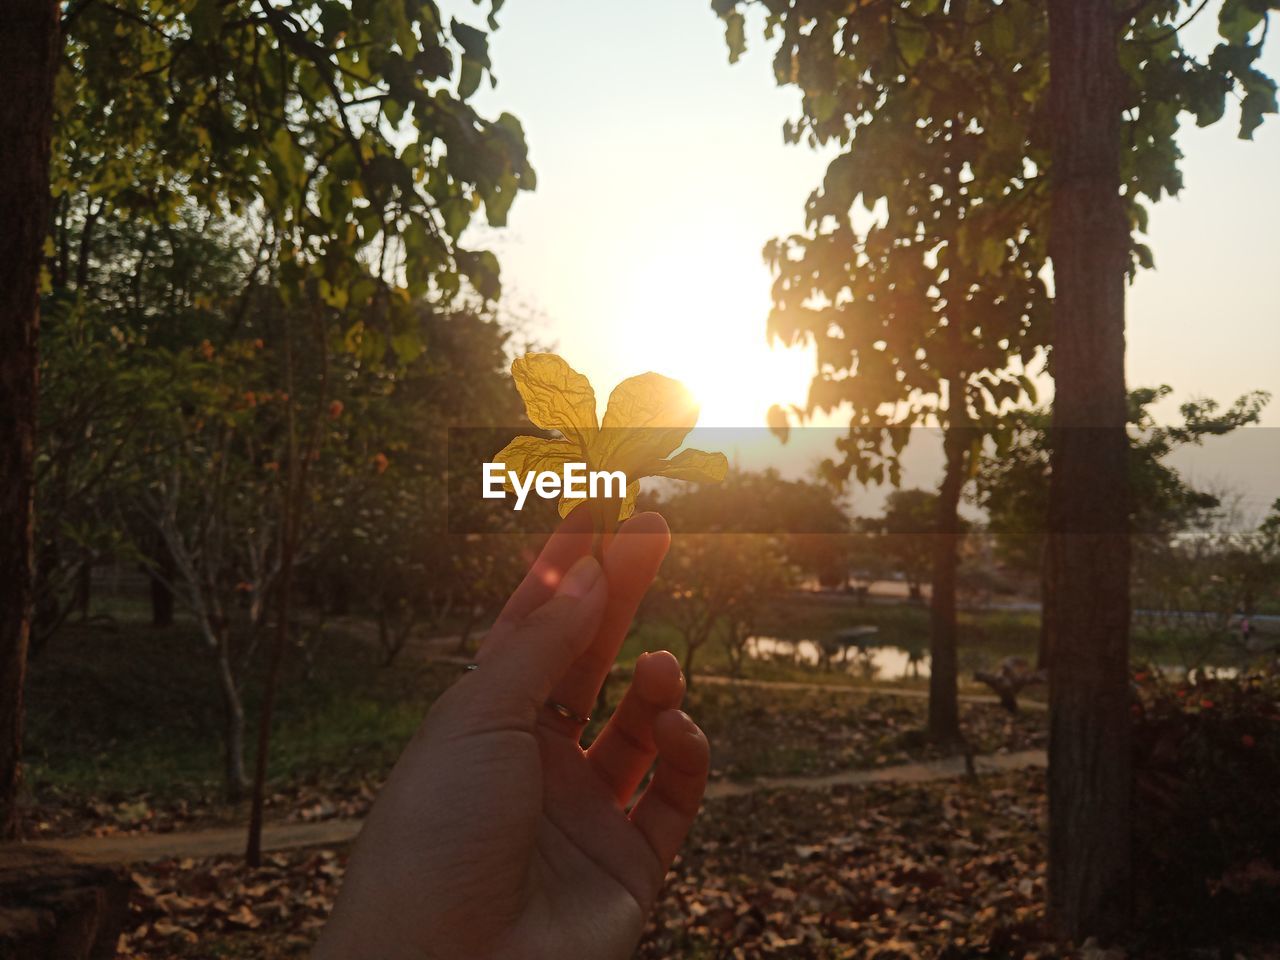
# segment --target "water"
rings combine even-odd
[[[847,645],[829,644],[825,648],[810,640],[791,640],[769,636],[757,636],[748,639],[746,649],[748,656],[758,660],[777,660],[814,666],[822,665],[829,658],[831,670],[844,670],[865,679],[895,680],[902,678],[928,678],[930,658],[927,653],[917,653],[894,645]]]
[[[823,666],[829,656],[830,670],[843,670],[865,680],[889,680],[929,677],[930,658],[927,652],[910,650],[894,645],[871,645],[863,643],[840,644],[833,642],[823,645],[808,639],[792,640],[770,636],[758,636],[747,639],[746,654],[754,660],[794,663],[815,667]],[[1160,664],[1155,668],[1169,680],[1198,680],[1207,676],[1231,680],[1241,674],[1240,667],[1229,665],[1208,665],[1188,670],[1184,665]]]

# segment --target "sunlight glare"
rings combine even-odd
[[[705,231],[698,237],[631,259],[620,329],[639,333],[628,348],[627,365],[633,371],[652,369],[683,381],[701,403],[700,427],[763,427],[770,405],[804,404],[814,367],[812,347],[790,349],[768,345],[765,334],[770,302],[770,275],[753,243],[722,229]]]

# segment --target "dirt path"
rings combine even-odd
[[[80,838],[22,845],[29,851],[55,850],[84,863],[137,863],[173,858],[199,858],[243,853],[245,828],[241,826],[168,833]],[[862,785],[876,783],[919,783],[958,777],[966,774],[965,757],[959,756],[938,760],[912,763],[875,769],[849,771],[818,777],[759,778],[748,782],[717,781],[708,785],[707,798],[711,799],[779,789],[822,790],[841,785]],[[354,840],[363,821],[353,820],[269,824],[264,828],[263,847],[266,851],[339,846]],[[1031,767],[1040,768],[1046,765],[1046,755],[1041,749],[1021,752],[974,757],[974,771],[979,774],[1002,772]]]
[[[783,689],[817,691],[848,694],[895,696],[913,699],[928,699],[928,690],[877,685],[847,685],[792,681],[774,681],[741,679],[712,675],[700,675],[696,677],[696,684],[734,685],[772,689]],[[958,694],[958,700],[963,703],[1000,704],[999,697],[987,694]],[[1046,711],[1048,706],[1045,702],[1024,698],[1019,699],[1019,707],[1034,711]]]
[[[742,795],[764,790],[794,789],[803,790],[821,790],[842,785],[864,785],[876,783],[920,783],[959,777],[967,773],[964,755],[935,760],[915,762],[888,767],[847,771],[816,777],[763,777],[747,782],[717,781],[708,785],[706,796],[712,798]],[[974,757],[974,774],[985,774],[1005,772],[1027,768],[1044,768],[1047,764],[1047,756],[1044,750],[1028,750],[1017,752]]]

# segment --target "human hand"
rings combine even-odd
[[[592,556],[589,511],[579,509],[562,523],[509,601],[480,649],[477,669],[464,676],[438,700],[393,770],[357,840],[337,903],[316,948],[315,958],[579,960],[607,960],[631,956],[664,878],[699,808],[709,766],[709,745],[701,730],[677,708],[685,690],[676,658],[665,652],[640,657],[625,697],[588,751],[578,746],[583,724],[671,540],[664,520],[653,512],[633,517],[606,546],[603,570]],[[656,771],[644,793],[628,812],[627,805],[656,758]]]

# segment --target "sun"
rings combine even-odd
[[[685,383],[701,404],[699,425],[705,427],[764,427],[769,407],[776,404],[785,407],[804,406],[814,367],[812,351],[807,349],[787,349],[767,346],[762,335],[756,340],[740,336],[735,339],[712,338],[693,351],[689,363],[672,363],[670,373]],[[715,364],[698,364],[698,357],[718,357]]]
[[[701,404],[699,427],[764,427],[770,405],[804,405],[815,366],[813,347],[786,348],[766,342],[766,326],[770,305],[770,275],[754,244],[745,245],[720,227],[701,237],[686,236],[680,245],[631,260],[620,329],[629,332],[622,358],[630,372],[651,369],[683,381]]]

